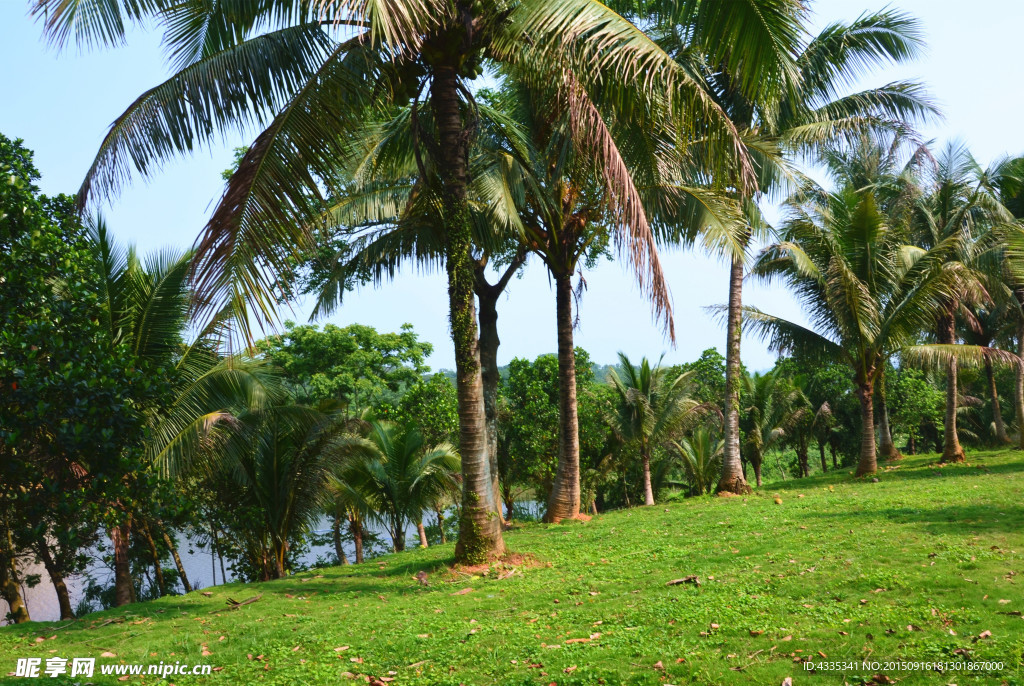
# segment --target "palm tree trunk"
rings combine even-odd
[[[744,476],[739,439],[739,393],[741,368],[740,361],[742,306],[743,263],[740,259],[733,257],[730,270],[726,357],[726,387],[724,433],[724,446],[722,471],[717,490],[741,494],[751,493],[751,489]]]
[[[45,540],[39,539],[37,546],[37,551],[54,587],[57,596],[61,620],[67,620],[74,619],[74,614],[71,604],[69,592],[64,575],[55,561],[48,545]]]
[[[1017,421],[1018,433],[1018,449],[1024,450],[1024,319],[1018,325],[1017,336],[1018,334],[1018,356],[1021,362],[1016,366],[1015,373],[1015,413]]]
[[[829,450],[831,457],[833,468],[833,470],[837,470],[839,466],[838,463],[835,443],[834,440],[829,440]]]
[[[355,560],[356,564],[362,563],[364,561],[363,550],[363,538],[361,522],[355,517],[350,515],[349,522],[350,528],[353,538],[355,550]]]
[[[828,472],[826,458],[825,445],[823,441],[819,440],[817,441],[822,471],[823,474]]]
[[[487,447],[485,416],[474,295],[474,276],[471,252],[471,226],[467,196],[467,169],[469,134],[462,121],[456,69],[451,65],[434,66],[430,90],[430,98],[438,133],[439,169],[443,186],[442,209],[446,233],[445,255],[449,289],[450,324],[455,348],[456,376],[460,430],[459,444],[463,479],[463,511],[455,556],[458,561],[476,564],[505,551]]]
[[[879,431],[880,437],[879,454],[886,460],[899,460],[903,457],[895,445],[892,437],[887,406],[885,377],[884,371],[879,374],[877,390],[879,409],[880,422]]]
[[[944,425],[943,450],[940,462],[944,463],[961,462],[965,461],[964,452],[958,440],[957,423],[958,395],[958,367],[956,357],[952,356],[947,364],[946,403]],[[947,313],[940,317],[938,325],[937,337],[939,344],[953,344],[955,340],[955,321],[953,313],[956,307],[954,303],[948,308]]]
[[[873,401],[874,391],[872,383],[867,382],[860,384],[857,392],[861,408],[862,430],[859,462],[855,476],[861,476],[876,473],[877,467]]]
[[[115,583],[114,600],[114,606],[118,607],[134,602],[134,589],[130,569],[129,550],[130,525],[126,523],[112,528],[111,535],[114,560],[114,579]]]
[[[332,528],[333,542],[336,554],[336,558],[341,565],[348,565],[349,563],[342,544],[341,533],[341,518],[340,514],[336,513],[333,519]]]
[[[989,390],[992,403],[993,419],[994,417],[996,439],[998,443],[1003,444],[1010,443],[1001,412],[1000,402],[996,384],[992,362],[987,356],[985,362],[985,368],[989,386]]]
[[[498,406],[497,399],[500,380],[497,358],[497,354],[500,343],[497,326],[497,302],[512,277],[525,261],[525,253],[520,252],[513,259],[497,282],[493,285],[487,282],[485,272],[487,263],[485,259],[474,266],[475,290],[479,305],[479,341],[486,430],[487,450],[490,462],[491,476],[494,486],[496,504],[501,502],[500,470],[498,464]],[[506,523],[499,506],[497,510],[503,527]]]
[[[0,595],[7,603],[9,607],[9,613],[14,623],[19,624],[31,621],[28,609],[23,599],[13,557],[13,546],[8,546],[6,551],[0,551]],[[8,531],[7,544],[11,543],[11,538]]]
[[[153,559],[156,582],[159,596],[162,597],[165,593],[166,586],[159,553],[154,540],[148,526],[144,523],[139,527],[146,541]]]
[[[482,266],[478,266],[476,273],[476,292],[479,305],[479,343],[484,406],[487,454],[490,462],[490,473],[496,500],[500,500],[500,486],[498,464],[498,435],[497,402],[498,388],[500,379],[497,360],[497,353],[500,343],[497,327],[497,310],[496,305],[498,295],[484,279]]]
[[[425,528],[421,519],[417,524],[417,528],[420,540],[420,544],[422,548],[427,548],[429,545],[426,534]]]
[[[763,456],[759,450],[754,450],[750,456],[750,462],[754,470],[755,476],[755,482],[757,487],[762,487],[762,470]]]
[[[798,440],[796,450],[800,469],[801,477],[809,477],[809,446],[807,440],[802,437]]]
[[[957,424],[958,392],[958,367],[956,357],[951,357],[947,364],[947,380],[943,454],[940,461],[946,463],[963,462],[966,458],[958,439]]]
[[[645,505],[650,506],[655,504],[654,496],[652,487],[650,458],[649,449],[645,446],[641,453],[643,472],[643,480]]]
[[[215,559],[219,560],[222,579],[222,584],[226,584],[227,582],[225,570],[223,561],[223,557],[220,553],[219,539],[218,537],[216,528],[211,525],[212,543],[212,551]]]
[[[275,545],[273,552],[274,562],[274,579],[281,579],[285,577],[284,561],[285,553],[284,545]]]
[[[438,526],[440,533],[440,538],[441,544],[446,544],[447,542],[444,525],[445,521],[444,514],[444,510],[443,506],[439,505],[436,508]]]
[[[572,293],[571,274],[555,274],[558,361],[559,423],[559,449],[556,475],[550,494],[544,521],[556,523],[565,519],[578,518],[581,505],[579,451],[579,434],[574,343],[573,336]]]

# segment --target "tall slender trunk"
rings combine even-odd
[[[877,469],[877,462],[873,403],[874,391],[872,382],[864,382],[859,385],[857,392],[860,403],[861,410],[862,430],[860,450],[860,457],[856,473],[856,477],[875,473]]]
[[[443,506],[439,505],[436,508],[436,512],[441,544],[446,544],[447,540],[444,526],[445,522]]]
[[[908,450],[910,455],[916,455],[916,439],[915,432],[912,431],[909,436],[908,441]]]
[[[498,295],[485,280],[482,273],[484,268],[480,265],[476,271],[476,292],[479,304],[479,343],[486,435],[486,448],[490,466],[490,475],[496,500],[500,500],[500,485],[498,463],[498,435],[497,400],[500,377],[498,367],[497,354],[500,343],[497,326],[497,301]]]
[[[749,460],[753,468],[755,476],[755,482],[757,487],[762,487],[762,472],[763,456],[759,450],[752,450]]]
[[[332,525],[333,542],[337,559],[341,565],[348,565],[349,563],[342,544],[341,533],[341,516],[339,512],[334,515]]]
[[[69,592],[63,572],[56,563],[48,545],[45,540],[40,539],[37,544],[37,552],[52,582],[57,596],[61,620],[74,619],[74,613],[71,604]]]
[[[1018,436],[1018,449],[1024,450],[1024,319],[1022,319],[1017,328],[1018,346],[1018,356],[1020,360],[1015,369],[1015,415],[1017,420]]]
[[[717,490],[741,494],[751,493],[751,489],[744,476],[739,437],[739,398],[741,363],[740,353],[741,343],[743,261],[733,256],[730,271],[726,355],[726,387],[724,433],[724,446],[722,471]]]
[[[802,436],[798,438],[796,449],[801,477],[809,477],[809,445],[806,437]]]
[[[163,540],[170,551],[184,589],[185,593],[190,593],[193,589],[187,576],[177,548],[173,540],[162,523],[158,521],[158,525],[161,530]]]
[[[829,450],[832,462],[833,469],[836,470],[839,468],[837,457],[836,446],[834,440],[829,440]]]
[[[161,598],[166,592],[166,586],[161,563],[160,555],[150,530],[147,524],[143,522],[139,528],[142,533],[152,556],[158,594]]]
[[[644,446],[641,453],[643,472],[643,480],[645,505],[650,506],[655,504],[654,496],[652,487],[650,457],[650,452],[648,447]]]
[[[401,552],[405,550],[406,546],[406,535],[404,523],[393,522],[392,527],[392,532],[393,548],[395,552]]]
[[[363,536],[361,522],[357,517],[350,515],[349,523],[351,532],[353,537],[355,552],[355,560],[356,564],[364,562],[363,549]]]
[[[450,323],[455,350],[456,374],[463,483],[463,511],[455,557],[460,562],[478,563],[505,551],[487,447],[483,391],[475,309],[473,263],[471,253],[471,225],[467,197],[467,169],[469,133],[462,121],[456,69],[450,65],[436,65],[433,69],[430,98],[438,134],[438,166],[442,184],[442,214],[445,226],[445,253],[449,290]]]
[[[1007,434],[1001,411],[1000,401],[996,385],[995,377],[992,362],[987,356],[985,362],[985,368],[988,381],[995,427],[995,436],[998,443],[1003,444],[1009,444],[1010,440]]]
[[[956,357],[951,357],[947,364],[947,375],[946,404],[944,421],[943,452],[940,462],[946,463],[963,462],[966,458],[958,439],[957,422],[958,394],[958,367]]]
[[[424,548],[428,547],[429,545],[426,534],[425,528],[421,519],[417,524],[417,530],[419,535],[420,541],[420,546]]]
[[[227,581],[224,565],[223,556],[220,551],[219,538],[215,527],[211,526],[213,548],[213,552],[216,559],[219,560],[220,568],[222,579],[221,583],[226,585]]]
[[[487,260],[481,260],[475,265],[474,277],[475,290],[479,305],[479,343],[485,417],[487,449],[496,503],[501,503],[501,490],[498,445],[498,389],[500,382],[497,354],[500,343],[497,325],[497,302],[512,277],[525,261],[525,253],[520,251],[512,260],[496,283],[492,285],[486,279]],[[502,517],[502,525],[506,525],[506,519]],[[498,513],[501,517],[501,508],[497,507]]]
[[[285,549],[283,545],[275,546],[273,551],[274,563],[274,579],[281,579],[285,577],[284,559],[285,555]]]
[[[131,576],[129,554],[130,525],[126,523],[112,528],[111,534],[114,562],[114,579],[115,583],[114,600],[114,606],[119,607],[134,602],[134,584]]]
[[[817,442],[819,453],[822,472],[823,474],[828,472],[826,459],[825,444],[823,441],[819,440]]]
[[[958,367],[956,357],[952,356],[947,363],[946,401],[944,425],[943,450],[940,462],[944,463],[961,462],[965,461],[965,454],[959,442],[957,427],[958,391]],[[955,324],[954,313],[957,306],[953,303],[939,319],[937,337],[939,344],[955,344]]]
[[[514,514],[514,508],[515,502],[513,497],[510,491],[505,495],[504,503],[506,512],[505,517],[507,521],[512,521]]]
[[[899,460],[903,457],[895,445],[892,437],[887,406],[886,389],[886,384],[883,370],[879,375],[876,389],[879,405],[879,432],[880,436],[879,453],[884,460]]]
[[[581,504],[580,479],[580,451],[574,343],[573,337],[572,290],[571,273],[555,274],[558,364],[559,422],[558,460],[556,475],[550,494],[544,521],[556,523],[564,519],[578,518]]]

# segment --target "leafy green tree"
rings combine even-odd
[[[626,453],[632,453],[639,457],[643,472],[643,485],[645,505],[654,505],[654,492],[651,475],[651,464],[655,449],[663,446],[683,429],[687,421],[694,419],[700,415],[700,404],[689,395],[692,372],[671,376],[668,369],[657,365],[652,367],[647,358],[643,358],[639,367],[635,367],[624,353],[619,352],[620,368],[609,373],[608,384],[613,390],[612,402],[606,407],[606,420],[622,444]]]
[[[424,511],[434,509],[437,502],[457,488],[456,474],[459,467],[458,455],[451,444],[426,445],[420,432],[414,427],[402,427],[389,423],[376,422],[371,424],[366,440],[351,446],[351,453],[345,466],[339,473],[338,480],[346,484],[364,504],[363,510],[386,528],[392,540],[395,552],[405,550],[408,523],[416,523],[422,547],[428,546],[422,519]]]
[[[420,379],[403,393],[399,401],[395,415],[395,422],[401,425],[415,425],[418,429],[427,445],[435,445],[443,443],[453,444],[457,441],[458,427],[457,400],[455,387],[445,374],[436,373],[427,379]]]
[[[902,366],[897,372],[892,383],[892,400],[894,422],[907,436],[909,454],[916,454],[919,450],[918,443],[921,437],[922,424],[929,423],[934,426],[941,425],[944,400],[944,393],[930,381],[922,370]]]
[[[138,468],[146,422],[139,406],[161,390],[158,370],[140,362],[126,345],[112,343],[102,323],[104,311],[94,248],[83,225],[75,218],[71,197],[43,197],[34,183],[40,177],[23,142],[0,136],[0,351],[0,534],[0,590],[16,623],[30,619],[19,592],[16,559],[21,553],[41,558],[58,594],[62,617],[73,615],[65,580],[85,567],[84,551],[94,543],[97,529],[111,522],[107,505],[127,496],[119,477]]]
[[[287,321],[284,333],[266,338],[256,343],[256,349],[272,364],[279,369],[294,388],[297,401],[312,404],[326,400],[341,402],[353,415],[383,400],[397,398],[400,392],[416,382],[430,369],[423,362],[434,350],[431,344],[419,341],[411,325],[405,324],[399,333],[378,333],[373,327],[357,324],[341,327],[329,324],[320,329],[314,325],[299,325]]]

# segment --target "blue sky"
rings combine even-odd
[[[72,47],[59,53],[42,40],[39,25],[28,18],[27,0],[3,0],[0,7],[0,132],[23,139],[35,151],[45,193],[76,191],[109,124],[142,92],[168,76],[156,33],[136,31],[122,49],[82,52]],[[1008,0],[904,0],[894,5],[920,18],[930,48],[918,63],[874,73],[863,85],[879,85],[897,79],[916,78],[925,82],[945,113],[945,119],[925,128],[923,134],[942,143],[953,138],[964,140],[983,164],[1005,154],[1024,154],[1024,135],[1018,121],[1024,109],[1024,92],[1019,87],[1020,27],[1024,18],[1024,3]],[[705,347],[724,347],[724,329],[703,308],[727,300],[727,268],[721,261],[696,253],[678,250],[661,255],[674,301],[677,341],[673,349],[652,320],[628,273],[616,263],[605,263],[586,273],[587,289],[581,301],[577,343],[587,349],[595,361],[612,362],[620,349],[636,359],[643,355],[673,362],[695,359]],[[138,178],[104,213],[114,233],[144,253],[167,246],[188,247],[201,230],[224,186],[219,173],[231,163],[233,147],[247,143],[254,132],[237,132],[186,158],[172,162],[146,182]],[[447,323],[445,276],[440,273],[419,273],[410,269],[392,284],[359,290],[328,321],[342,325],[357,322],[393,331],[406,321],[436,347],[430,363],[436,369],[454,365]],[[555,349],[554,294],[543,267],[535,261],[512,284],[499,306],[502,364],[515,356],[532,357]],[[818,0],[811,3],[817,25],[854,18],[864,10],[883,8],[881,3]],[[748,284],[744,300],[774,313],[800,318],[800,310],[784,291]],[[749,368],[770,367],[774,358],[758,340],[745,340],[743,358]],[[298,303],[291,317],[304,322],[312,304]]]

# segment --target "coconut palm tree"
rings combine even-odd
[[[707,426],[699,426],[692,431],[689,436],[685,436],[679,441],[670,441],[671,446],[677,455],[683,468],[691,495],[702,495],[712,492],[718,481],[724,444],[715,430]]]
[[[645,506],[655,504],[651,476],[651,460],[655,449],[665,444],[680,432],[688,421],[701,417],[701,404],[690,397],[690,381],[693,371],[671,376],[669,367],[652,366],[645,356],[638,367],[633,365],[625,353],[619,352],[619,369],[612,369],[608,376],[608,384],[613,391],[612,398],[605,412],[605,417],[617,440],[622,443],[624,452],[634,451],[642,463]]]
[[[174,479],[184,474],[211,429],[241,407],[257,408],[271,403],[280,392],[278,381],[260,365],[240,357],[223,359],[215,349],[224,317],[216,318],[189,343],[184,340],[192,304],[188,278],[191,255],[186,252],[165,251],[141,260],[132,247],[123,247],[111,237],[103,218],[97,218],[90,228],[95,247],[104,320],[112,346],[126,346],[135,358],[165,372],[169,386],[165,398],[145,409],[150,431],[145,448],[144,464],[164,478]],[[133,592],[127,552],[134,518],[138,518],[139,530],[150,537],[153,530],[161,531],[165,544],[171,537],[159,521],[146,521],[146,513],[126,509],[121,523],[111,529],[115,568],[115,604],[129,603]],[[169,546],[185,588],[190,585],[174,545]]]
[[[912,122],[935,113],[921,86],[913,82],[897,82],[858,92],[843,94],[878,65],[909,61],[919,54],[923,45],[917,22],[905,14],[890,10],[864,14],[849,24],[833,23],[811,38],[799,32],[778,33],[772,50],[760,52],[757,59],[771,63],[788,78],[769,83],[757,99],[748,97],[736,84],[744,79],[751,62],[728,66],[688,48],[685,32],[680,34],[674,25],[662,30],[661,44],[682,63],[706,75],[707,88],[740,130],[771,141],[780,149],[796,157],[812,155],[832,143],[867,132],[903,130]],[[742,288],[746,261],[741,253],[730,256],[726,354],[725,449],[719,489],[741,494],[750,490],[743,475],[739,429],[739,399],[741,382],[741,344]],[[783,169],[762,163],[759,191],[779,195],[789,183]],[[744,204],[748,217],[742,243],[744,249],[759,236],[765,236],[765,225],[751,196]]]
[[[272,0],[242,5],[191,0],[36,0],[35,11],[45,16],[45,30],[55,42],[115,44],[123,39],[126,24],[151,19],[162,26],[174,73],[166,82],[146,92],[113,124],[79,194],[83,203],[119,188],[133,167],[145,176],[171,156],[188,152],[220,132],[250,123],[263,129],[242,160],[198,245],[193,271],[200,302],[217,312],[226,304],[249,305],[264,319],[272,316],[276,275],[286,273],[288,260],[310,243],[307,228],[322,206],[321,186],[333,186],[336,162],[347,157],[350,136],[371,115],[411,103],[414,118],[423,110],[432,114],[433,127],[416,126],[419,159],[442,214],[451,326],[455,352],[466,514],[456,556],[477,560],[503,551],[486,443],[473,288],[467,161],[477,119],[473,96],[466,84],[482,72],[484,61],[509,67],[538,83],[556,84],[566,107],[575,113],[575,144],[593,156],[613,193],[617,209],[632,220],[621,224],[633,264],[657,267],[657,257],[645,212],[602,117],[619,109],[630,118],[664,121],[684,137],[704,140],[706,167],[746,189],[755,183],[752,167],[733,126],[688,71],[676,63],[635,25],[596,0],[529,0],[354,2],[339,0]],[[753,0],[723,8],[714,3],[685,0],[675,5],[676,15],[708,28],[705,41],[716,58],[735,65],[770,47],[773,34],[762,27],[791,23],[797,0]],[[743,88],[753,96],[780,77],[773,63],[744,72]],[[249,320],[243,310],[238,320],[244,328]]]
[[[766,248],[755,263],[754,274],[767,280],[780,280],[791,289],[803,306],[811,326],[806,326],[747,307],[744,317],[754,331],[768,340],[772,350],[797,352],[818,360],[841,360],[852,368],[861,410],[862,432],[858,476],[876,471],[874,402],[875,386],[888,358],[899,352],[907,359],[948,361],[954,354],[979,360],[983,354],[1000,354],[989,348],[981,349],[968,346],[918,345],[921,334],[932,328],[936,316],[965,281],[964,267],[956,258],[968,237],[956,232],[928,250],[906,243],[907,231],[882,211],[875,187],[841,187],[831,194],[817,189],[800,194],[789,201],[790,216],[783,228],[783,240]]]
[[[352,453],[337,480],[347,484],[369,517],[380,522],[392,538],[394,551],[405,550],[406,529],[409,523],[416,523],[422,545],[428,546],[422,520],[424,511],[433,511],[437,503],[457,487],[458,456],[453,446],[443,443],[436,446],[425,446],[421,435],[415,427],[402,427],[386,422],[372,422],[366,440],[352,446]]]
[[[344,431],[345,424],[332,415],[311,407],[292,405],[279,405],[239,413],[230,425],[221,426],[216,444],[207,450],[207,470],[215,478],[234,483],[237,496],[235,510],[247,514],[236,518],[234,533],[253,567],[259,571],[261,579],[282,578],[287,572],[287,553],[296,538],[313,530],[323,512],[331,503],[330,482],[356,441]]]
[[[1013,220],[1010,212],[999,202],[996,186],[997,170],[983,170],[963,144],[950,142],[937,158],[926,179],[924,191],[915,208],[915,242],[926,249],[941,243],[945,238],[956,235],[963,236],[963,252],[953,257],[972,271],[980,266],[978,259],[984,252],[985,245],[996,238],[990,230]],[[938,343],[948,345],[956,343],[956,315],[965,299],[990,300],[986,293],[976,293],[981,281],[973,274],[965,274],[965,278],[956,292],[950,295],[936,319],[933,332]],[[957,433],[958,383],[957,359],[953,355],[947,362],[943,462],[962,462],[965,458]]]
[[[757,487],[762,486],[762,466],[765,455],[791,438],[799,422],[808,415],[802,401],[803,393],[793,386],[790,379],[777,370],[762,374],[755,372],[743,377],[744,401],[743,429],[746,439],[744,446],[747,460],[753,468]]]

